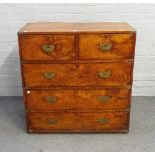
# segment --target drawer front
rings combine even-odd
[[[125,58],[129,59],[134,57],[134,46],[135,38],[133,34],[91,34],[89,35],[79,35],[79,58],[82,59],[127,59]]]
[[[116,112],[88,113],[62,112],[58,112],[60,113],[29,113],[29,125],[31,130],[42,130],[61,131],[101,131],[120,130],[127,130],[128,128],[128,113],[126,112]]]
[[[85,64],[87,63],[81,64],[23,64],[24,77],[25,81],[24,82],[26,87],[42,87],[49,86],[47,87],[54,86],[115,86],[129,84],[131,84],[132,63],[127,63],[123,62],[125,63],[100,63],[92,64],[94,63]]]
[[[28,61],[31,60],[74,60],[75,58],[75,49],[74,51],[75,42],[74,35],[21,35],[20,38],[20,42],[21,56],[22,60]]]
[[[128,89],[123,88],[121,89],[113,89],[93,90],[61,90],[30,90],[26,91],[27,107],[28,109],[33,110],[43,110],[62,109],[76,109],[82,110],[93,109],[124,109],[129,108],[130,98],[130,90]]]

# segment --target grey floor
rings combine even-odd
[[[78,151],[98,151],[102,152],[107,151],[118,151],[116,152],[125,151],[155,151],[155,97],[134,97],[132,100],[130,131],[128,134],[27,134],[26,130],[24,112],[23,101],[21,97],[0,97],[0,151],[23,151],[21,152],[28,151],[59,151],[63,152],[64,151],[68,152],[73,151],[77,152]]]

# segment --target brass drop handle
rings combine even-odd
[[[43,52],[47,54],[49,54],[53,52],[55,48],[55,45],[53,44],[48,44],[46,45],[42,45]]]
[[[103,125],[109,123],[109,119],[107,118],[99,118],[98,121],[98,123],[103,124]]]
[[[57,102],[57,97],[53,96],[48,96],[44,98],[48,103],[53,104]]]
[[[98,99],[100,102],[100,103],[104,104],[108,102],[109,102],[110,98],[110,96],[99,96]]]
[[[112,75],[111,71],[100,71],[99,73],[99,77],[103,79],[107,79],[108,78]]]
[[[44,78],[49,79],[54,79],[56,75],[56,73],[54,72],[44,72],[43,74]]]
[[[53,124],[56,124],[57,122],[57,120],[53,119],[48,119],[47,118],[46,123],[51,125]]]
[[[103,52],[109,51],[112,47],[112,44],[110,43],[104,43],[100,45],[100,50]]]

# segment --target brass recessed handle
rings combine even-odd
[[[108,51],[112,48],[112,44],[110,43],[104,43],[100,45],[100,50],[104,52]]]
[[[47,124],[53,125],[51,124],[56,124],[57,122],[57,120],[53,119],[48,119],[46,120]]]
[[[100,102],[101,103],[103,104],[109,102],[110,98],[110,96],[99,96],[98,99]]]
[[[98,121],[98,123],[102,124],[106,124],[109,123],[109,119],[107,118],[99,118]]]
[[[55,45],[53,44],[48,44],[46,45],[42,45],[43,52],[47,54],[49,54],[53,52],[55,48]]]
[[[99,73],[99,77],[103,79],[105,79],[109,78],[112,74],[112,72],[110,71],[100,71]]]
[[[56,103],[57,99],[57,97],[53,96],[47,96],[44,98],[48,103],[52,104]]]
[[[54,79],[56,75],[56,73],[54,72],[44,72],[43,75],[46,79]]]

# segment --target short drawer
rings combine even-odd
[[[25,92],[27,101],[27,108],[30,110],[45,110],[66,109],[74,109],[85,110],[89,109],[93,110],[98,109],[109,109],[107,110],[116,109],[125,109],[129,108],[130,100],[130,90],[126,88],[113,88],[110,89],[106,88],[108,89],[96,90],[62,90],[64,89],[58,90],[52,90],[46,89],[42,90],[38,89],[37,90],[33,89],[32,90],[28,90]]]
[[[73,132],[90,131],[95,132],[99,131],[108,132],[126,130],[128,130],[128,112],[111,112],[91,113],[87,113],[65,112],[59,112],[57,113],[28,113],[29,123],[29,130],[32,131],[47,130],[53,132],[62,132],[69,131]]]
[[[135,42],[135,38],[133,34],[90,34],[86,35],[79,35],[79,58],[82,59],[129,59],[134,57],[134,50]]]
[[[122,85],[131,84],[132,74],[132,68],[133,64],[129,62],[124,62],[120,63],[96,63],[70,64],[23,64],[24,82],[25,86],[28,87],[35,87],[66,86],[115,86]]]
[[[75,48],[74,50],[75,42],[74,35],[20,35],[19,38],[20,43],[21,59],[25,61],[40,60],[74,60],[75,58]]]

